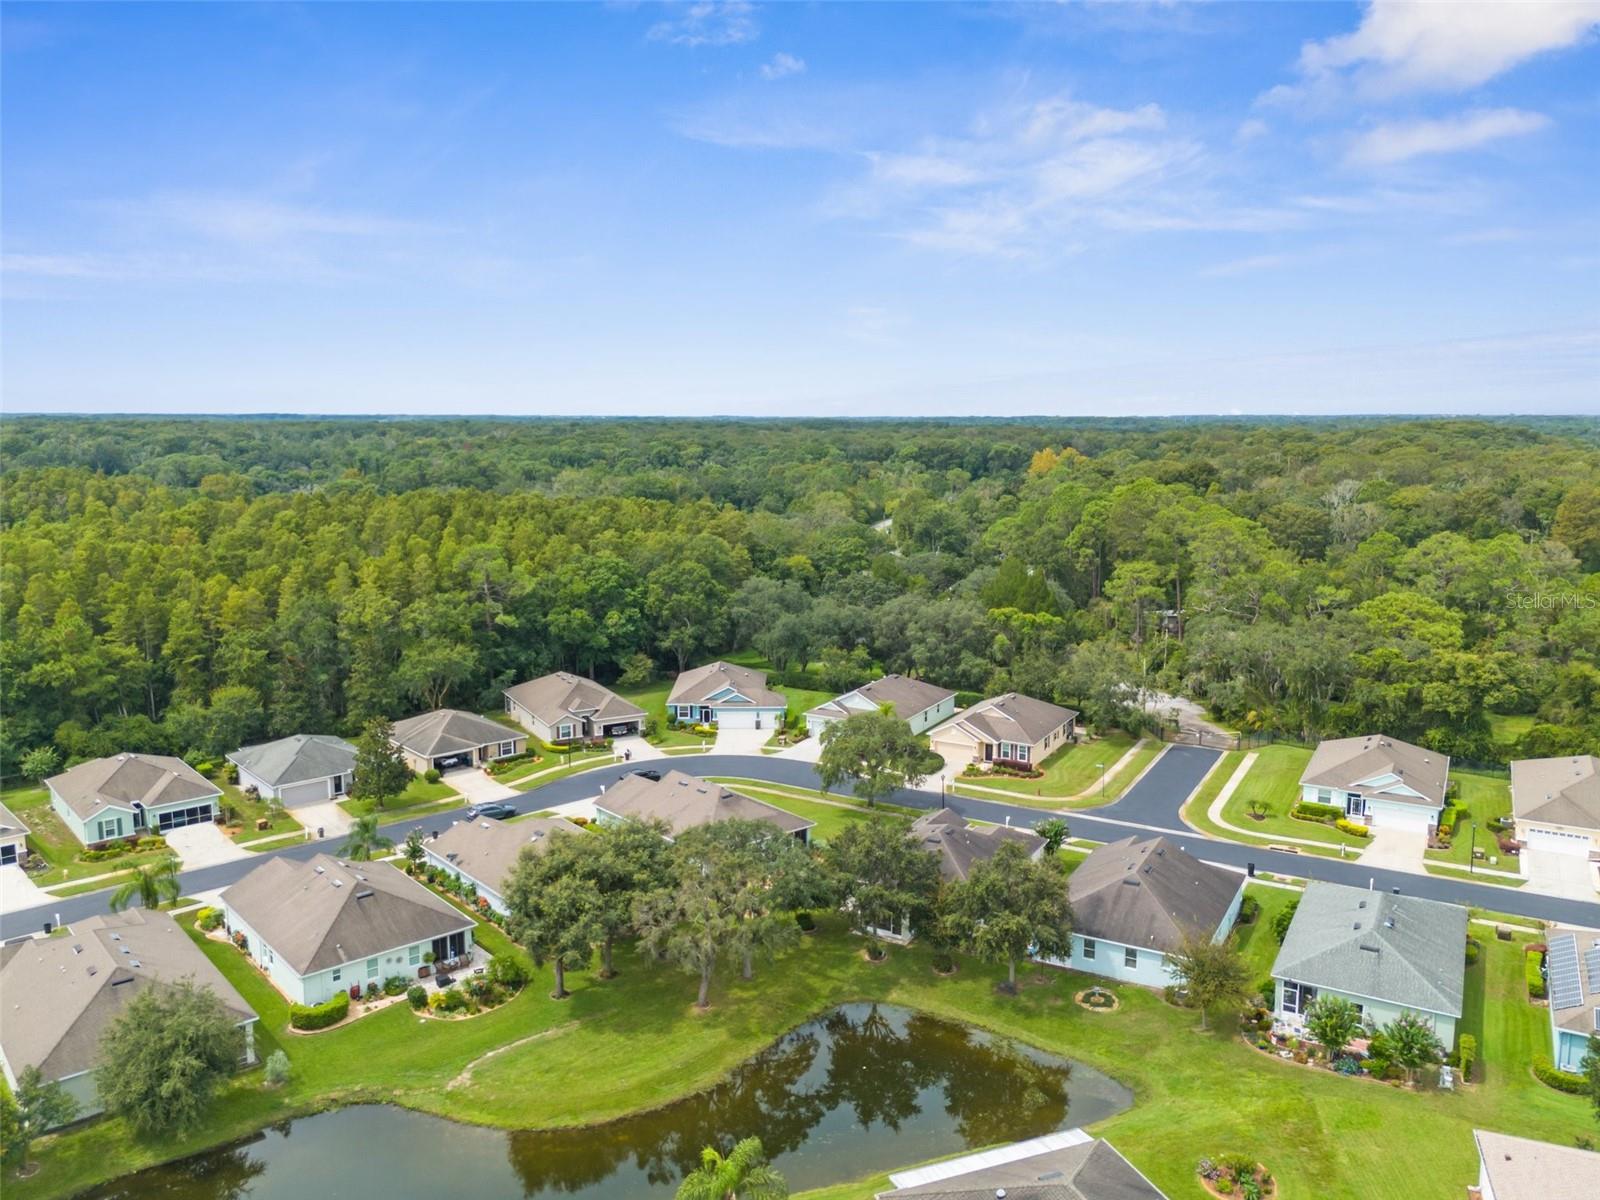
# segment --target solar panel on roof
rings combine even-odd
[[[1583,992],[1576,939],[1575,935],[1568,934],[1549,939],[1546,961],[1548,980],[1548,992],[1552,1008],[1559,1010],[1580,1006],[1583,999]]]
[[[1584,956],[1585,968],[1589,993],[1600,996],[1600,941],[1591,946]]]

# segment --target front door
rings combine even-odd
[[[983,745],[983,761],[992,763],[994,754],[994,744],[985,742]]]
[[[135,802],[134,806],[132,823],[135,830],[147,828],[147,819],[145,807],[141,802]]]
[[[1346,817],[1357,818],[1363,817],[1365,812],[1363,795],[1356,793],[1347,793],[1345,809]]]

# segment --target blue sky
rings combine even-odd
[[[4,405],[8,411],[108,411],[847,415],[1600,411],[1599,4],[823,5],[4,5],[3,113]]]

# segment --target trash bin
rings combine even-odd
[[[324,837],[324,830],[322,826],[317,826],[317,838],[320,839]]]

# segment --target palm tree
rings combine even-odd
[[[759,1137],[749,1137],[738,1142],[726,1158],[714,1147],[703,1148],[701,1166],[684,1178],[676,1194],[677,1200],[787,1200],[788,1188],[782,1177],[767,1161]]]
[[[347,841],[341,849],[341,857],[353,861],[364,861],[372,859],[375,851],[386,850],[394,846],[393,840],[383,836],[378,832],[378,819],[375,813],[356,818],[347,835]]]
[[[178,877],[179,861],[176,856],[169,856],[136,869],[130,877],[115,890],[108,903],[112,912],[124,911],[136,898],[145,909],[156,909],[164,902],[170,902],[179,896],[181,889]]]

